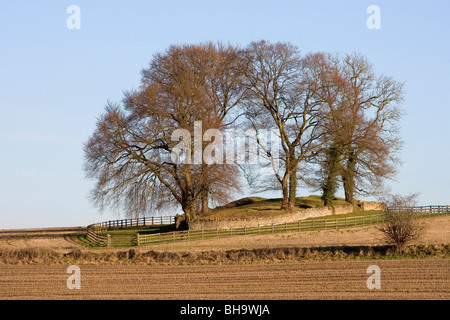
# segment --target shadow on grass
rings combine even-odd
[[[179,230],[178,228],[177,230],[175,224],[170,224],[166,225],[161,225],[145,226],[131,227],[120,229],[114,229],[104,232],[105,234],[109,234],[112,236],[135,236],[137,233],[142,234],[167,233],[166,232],[180,231]]]
[[[178,228],[177,230],[175,224],[170,224],[172,225],[165,225],[153,226],[147,230],[144,230],[139,233],[141,234],[145,234],[164,233],[169,232],[180,231]]]

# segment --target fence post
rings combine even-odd
[[[111,243],[111,235],[109,234],[107,234],[107,247],[110,247]]]
[[[154,217],[152,215],[152,225],[154,225]]]
[[[136,235],[137,242],[136,240],[137,246],[141,245],[140,244],[140,237],[139,239],[140,236],[138,232]]]
[[[160,238],[161,234],[159,232],[158,234],[158,244],[160,244]]]
[[[202,226],[201,233],[201,238],[203,241],[204,237],[204,230]]]
[[[144,217],[143,220],[143,222],[144,220],[143,225],[146,226],[146,217]]]

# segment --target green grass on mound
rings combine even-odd
[[[265,216],[264,217],[276,216],[285,213],[285,211],[281,209],[281,198],[276,198],[270,199],[259,197],[248,197],[246,198],[240,199],[223,206],[217,207],[205,214],[197,217],[199,219],[238,219]],[[295,209],[299,210],[311,208],[323,208],[324,206],[321,196],[315,195],[311,195],[306,197],[296,197]],[[346,205],[347,203],[344,199],[336,198],[331,205],[336,206]]]
[[[260,197],[247,197],[216,208],[203,215],[196,217],[200,220],[216,220],[239,219],[263,217],[272,217],[286,214],[286,211],[281,209],[281,198],[268,199]],[[178,232],[174,223],[169,225],[138,226],[126,228],[109,230],[103,234],[110,234],[110,246],[115,248],[134,246],[138,245],[136,236],[138,232],[141,236],[146,235],[159,234],[163,235],[145,237],[144,244],[156,242],[161,243],[166,241],[173,242],[176,240],[187,240],[182,237],[188,237],[189,240],[202,239],[209,236],[208,234],[192,232],[187,235]],[[301,231],[332,228],[334,222],[335,228],[339,228],[354,225],[365,224],[363,219],[348,221],[342,218],[348,218],[374,215],[380,213],[380,211],[358,211],[347,214],[331,215],[308,219],[300,225],[296,222],[281,225],[267,226],[260,228],[235,228],[232,232],[233,235],[248,234],[254,233],[261,234],[266,233],[285,232],[295,230]],[[304,197],[300,197],[296,198],[295,209],[299,210],[311,208],[324,208],[323,201],[320,196],[314,195]],[[86,236],[81,235],[75,240],[87,247],[95,247],[96,245],[90,242]],[[333,202],[333,206],[340,206],[348,204],[344,199],[335,198]],[[325,219],[333,219],[329,223],[325,223]],[[374,223],[369,218],[365,223]],[[307,223],[313,220],[311,225]],[[215,236],[219,236],[216,231]]]
[[[145,226],[131,227],[122,229],[110,230],[106,232],[112,236],[117,236],[115,237],[121,236],[125,237],[130,236],[134,236],[137,234],[135,233],[143,234],[147,234],[162,233],[176,231],[175,224],[170,224],[166,225],[157,225]]]

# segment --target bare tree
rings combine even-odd
[[[246,84],[249,94],[247,113],[254,129],[263,128],[275,128],[278,133],[281,147],[280,158],[280,170],[274,172],[276,179],[281,186],[283,199],[281,205],[282,209],[293,209],[295,205],[299,164],[314,156],[317,151],[319,139],[321,133],[319,129],[320,118],[322,114],[320,104],[314,100],[316,87],[316,83],[308,72],[310,65],[314,63],[314,56],[301,57],[297,48],[289,43],[269,43],[265,41],[251,43],[247,49],[247,56],[249,67],[246,74]]]
[[[216,44],[209,42],[202,45],[192,45],[172,46],[166,54],[156,56],[149,69],[143,71],[144,79],[160,84],[168,92],[178,92],[190,87],[195,87],[202,97],[196,101],[195,120],[201,120],[201,136],[209,129],[223,130],[233,124],[242,113],[238,109],[244,96],[245,91],[241,84],[245,67],[242,50],[230,45]],[[225,187],[223,194],[219,188],[215,188],[211,185],[212,181],[217,181],[218,174],[210,171],[215,170],[221,172],[224,180],[227,176],[237,187],[238,183],[235,177],[238,173],[236,168],[232,166],[218,166],[214,164],[207,165],[202,160],[201,169],[202,177],[200,203],[196,204],[198,212],[207,213],[210,200],[221,203],[231,196]],[[184,114],[179,124],[182,128],[192,126],[192,120],[187,124]],[[201,141],[203,150],[207,145],[209,141]],[[214,180],[209,179],[214,176]]]
[[[321,156],[323,198],[326,204],[334,195],[340,176],[344,189],[345,197],[348,202],[353,203],[355,193],[367,195],[376,191],[385,179],[390,179],[394,177],[399,160],[398,155],[401,145],[401,141],[398,132],[398,123],[402,116],[402,112],[399,106],[403,99],[403,85],[384,75],[376,76],[370,63],[363,57],[357,54],[349,54],[342,57],[338,55],[323,55],[319,68],[315,73],[321,84],[317,93],[328,111],[325,123],[326,130],[323,138],[327,146],[325,153]]]
[[[96,130],[85,146],[85,168],[88,176],[98,181],[92,192],[93,201],[100,207],[111,206],[124,208],[129,216],[170,205],[180,205],[188,223],[195,218],[199,202],[202,198],[210,196],[214,201],[225,202],[239,186],[236,167],[215,164],[205,165],[200,153],[200,164],[192,161],[195,139],[190,138],[194,136],[195,122],[202,121],[203,129],[199,132],[201,140],[207,128],[220,129],[233,120],[228,118],[233,108],[238,105],[243,90],[238,85],[241,67],[238,50],[230,46],[214,45],[209,43],[202,45],[171,46],[165,53],[155,55],[148,69],[143,70],[142,85],[137,91],[127,92],[122,105],[108,105],[105,113],[98,121]],[[176,134],[178,129],[185,129],[180,134]],[[202,143],[199,150],[203,151]]]
[[[409,242],[419,239],[423,233],[424,229],[424,225],[420,221],[417,215],[414,211],[413,208],[416,203],[418,194],[412,194],[407,196],[393,195],[387,202],[388,208],[386,212],[386,222],[378,229],[383,233],[386,243],[394,246],[396,254],[403,254],[405,247]]]
[[[274,169],[273,180],[263,187],[281,189],[283,194],[282,209],[294,209],[298,181],[310,184],[309,176],[305,173],[311,165],[318,164],[325,204],[329,204],[337,189],[339,182],[343,183],[347,201],[353,202],[354,193],[368,193],[394,174],[400,142],[397,127],[401,112],[398,106],[402,99],[402,85],[387,77],[374,75],[371,65],[360,55],[337,56],[321,53],[308,54],[302,57],[296,47],[288,43],[271,43],[261,41],[253,42],[244,50],[228,45],[209,43],[198,45],[171,46],[165,52],[155,55],[148,68],[143,70],[140,89],[126,93],[121,105],[109,103],[94,133],[85,145],[85,168],[88,176],[98,182],[92,192],[93,201],[101,208],[107,206],[122,207],[131,215],[169,206],[181,206],[188,222],[195,219],[197,213],[206,213],[211,203],[222,204],[230,200],[232,194],[240,188],[238,165],[205,162],[202,155],[214,141],[222,139],[220,131],[241,124],[239,118],[246,115],[247,127],[257,132],[261,129],[271,129],[280,145],[278,167],[271,162],[265,165]],[[252,142],[261,146],[260,156],[273,159],[273,155],[256,134]],[[250,167],[242,166],[245,178],[252,182],[256,181]],[[219,130],[217,134],[211,134],[211,129]]]

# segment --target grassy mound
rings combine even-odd
[[[267,217],[283,214],[284,210],[281,209],[281,198],[274,198],[270,199],[259,197],[247,197],[229,203],[223,206],[216,207],[205,214],[197,217],[199,219],[236,219],[256,217],[262,216]],[[295,209],[322,208],[324,207],[323,201],[319,195],[311,195],[306,197],[296,197]],[[340,206],[348,203],[344,199],[336,198],[331,205],[336,206]]]

